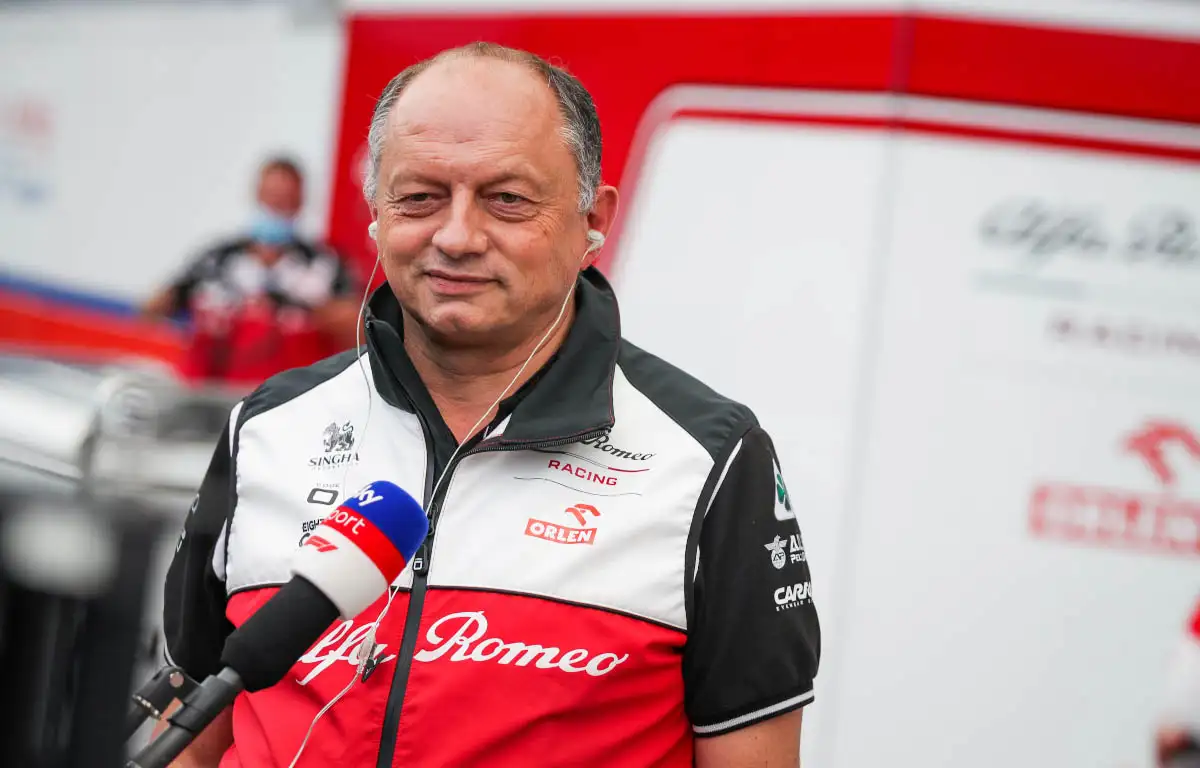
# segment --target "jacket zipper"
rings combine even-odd
[[[427,473],[425,492],[426,507],[429,511],[429,531],[413,562],[413,580],[401,644],[397,656],[397,668],[389,691],[376,766],[380,768],[391,768],[398,734],[402,709],[417,643],[426,591],[434,538],[442,503],[451,483],[451,475],[459,463],[468,456],[489,452],[500,452],[552,447],[574,443],[603,434],[608,428],[604,428],[556,440],[532,441],[517,443],[496,443],[489,445],[484,441],[458,455],[444,471],[445,479],[440,486],[437,498],[432,498],[436,472]],[[431,432],[426,428],[427,466],[433,468],[435,464],[434,445]]]

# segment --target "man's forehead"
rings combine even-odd
[[[454,141],[503,140],[539,140],[556,131],[560,120],[556,100],[547,84],[539,81],[531,70],[518,63],[486,58],[462,58],[437,63],[413,80],[398,99],[389,121],[389,133],[396,137],[417,136]]]

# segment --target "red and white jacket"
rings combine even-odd
[[[1200,599],[1197,599],[1185,632],[1173,654],[1170,663],[1164,709],[1161,716],[1161,725],[1180,728],[1192,734],[1194,740],[1200,742]]]
[[[819,629],[803,541],[772,446],[751,411],[622,339],[615,296],[598,271],[588,270],[578,284],[576,321],[555,359],[503,405],[497,418],[446,467],[457,445],[403,350],[399,307],[385,285],[372,299],[365,360],[351,352],[271,378],[236,408],[187,521],[166,582],[165,632],[169,657],[198,679],[216,671],[224,638],[288,580],[290,558],[313,526],[347,493],[377,479],[393,481],[423,500],[432,524],[428,540],[394,586],[394,601],[376,631],[376,665],[316,725],[298,766],[691,766],[694,738],[727,733],[811,702],[819,655]],[[359,616],[335,623],[276,687],[238,697],[233,714],[234,744],[221,765],[287,768],[316,714],[355,676],[357,650],[381,611],[384,599]]]

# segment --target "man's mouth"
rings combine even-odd
[[[443,270],[431,270],[425,273],[435,293],[446,295],[461,295],[477,293],[483,290],[494,281],[490,278],[464,273],[459,273]]]

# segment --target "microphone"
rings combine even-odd
[[[220,659],[225,668],[202,682],[170,719],[171,726],[128,763],[126,768],[165,768],[243,691],[255,692],[280,682],[301,655],[310,648],[339,616],[348,620],[363,612],[384,593],[405,567],[428,535],[428,520],[422,506],[409,494],[391,482],[375,481],[342,503],[316,527],[295,555],[290,569],[294,577],[226,639]]]

